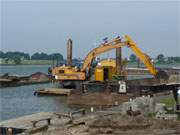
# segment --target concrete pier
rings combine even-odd
[[[32,127],[33,126],[31,122],[32,121],[33,121],[46,118],[48,117],[52,117],[53,115],[53,113],[45,112],[42,112],[38,113],[26,116],[21,117],[8,120],[7,120],[0,122],[0,127],[11,127],[23,129],[28,129]]]

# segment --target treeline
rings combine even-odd
[[[49,55],[45,53],[34,53],[31,57],[32,60],[57,60],[62,61],[63,60],[63,56],[59,53],[57,53],[49,54]]]
[[[169,64],[174,63],[180,63],[180,57],[179,56],[175,57],[170,56],[172,57],[166,57],[162,54],[158,54],[155,58],[153,58],[154,63],[158,63],[162,64],[165,63]],[[132,62],[137,62],[139,59],[135,56],[137,55],[131,54],[129,58],[129,61]]]
[[[63,60],[63,56],[59,53],[56,53],[48,54],[41,52],[43,53],[34,53],[31,57],[28,53],[20,52],[9,52],[3,53],[5,52],[0,51],[0,58],[6,59],[4,58],[13,59],[17,57],[25,60],[52,60],[54,59]]]
[[[28,60],[30,60],[30,55],[28,53],[20,52],[9,52],[3,53],[5,52],[0,51],[0,58],[7,59],[12,59],[17,58],[15,57],[22,58]]]
[[[50,60],[63,61],[63,57],[62,54],[58,53],[54,53],[50,54],[44,53],[43,52],[39,53],[37,52],[31,55],[27,53],[21,52],[6,52],[0,51],[0,59],[3,59],[4,63],[8,63],[8,61],[12,61],[16,64],[21,64],[22,60]],[[180,58],[179,56],[175,57],[167,57],[162,54],[158,54],[155,58],[153,58],[154,63],[163,63],[161,64],[165,63],[169,64],[174,63],[180,63]],[[135,54],[131,54],[129,58],[126,58],[126,61],[133,62],[139,62],[139,60]],[[80,62],[76,59],[74,59],[78,62]]]
[[[6,52],[0,51],[0,58],[3,59],[4,59],[5,63],[8,63],[8,61],[14,61],[15,64],[21,64],[21,61],[24,60],[56,60],[60,61],[64,59],[63,58],[62,54],[58,53],[47,54],[42,52],[40,53],[37,52],[30,56],[30,54],[22,52]]]

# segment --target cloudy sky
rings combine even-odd
[[[1,0],[1,13],[0,22],[1,26],[0,41],[1,50],[6,51],[23,51],[31,54],[35,52],[47,52],[45,53],[61,52],[66,58],[66,43],[68,38],[72,38],[74,43],[73,52],[74,57],[79,57],[84,58],[87,53],[94,47],[101,43],[103,38],[107,37],[110,39],[119,35],[129,34],[143,51],[150,55],[151,57],[155,57],[157,54],[162,53],[168,56],[180,56],[180,0],[166,0],[166,2],[159,0],[160,1],[152,0],[147,2],[147,0],[141,0],[137,1],[133,0],[129,1],[121,0],[117,1],[99,0],[85,0],[87,1],[79,0],[29,0]],[[123,51],[123,56],[128,57],[131,52],[126,47]],[[114,52],[104,54],[110,57],[114,55]]]

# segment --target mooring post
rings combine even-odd
[[[13,135],[13,131],[12,128],[8,128],[7,132],[8,130],[8,135]]]
[[[73,44],[72,46],[73,43],[71,39],[68,39],[67,44],[67,64],[68,66],[72,66],[72,48]]]

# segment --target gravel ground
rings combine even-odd
[[[107,135],[105,134],[112,135],[162,135],[179,135],[180,133],[180,121],[156,120],[158,119],[148,118],[146,118],[140,115],[135,117],[116,113],[115,114],[111,114],[107,115],[97,114],[93,117],[89,118],[82,123],[80,124],[73,124],[70,126],[60,125],[52,126],[46,131],[36,134],[37,135]]]

